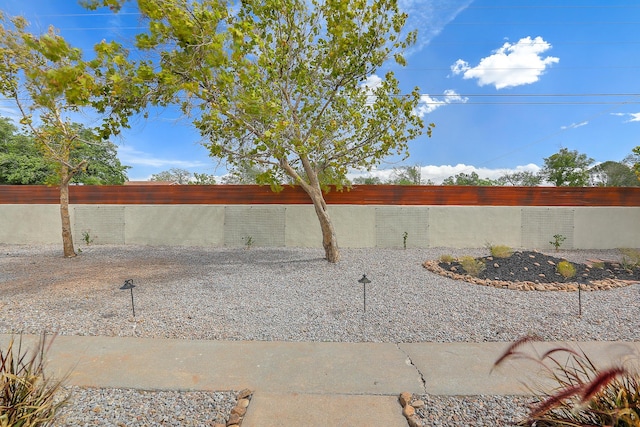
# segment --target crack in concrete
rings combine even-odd
[[[409,354],[400,347],[400,343],[395,343],[398,350],[402,352],[406,357],[406,363],[407,363],[413,367],[419,375],[422,385],[424,393],[424,394],[428,394],[427,391],[427,386],[425,378],[423,374],[418,367],[414,363],[411,358]]]

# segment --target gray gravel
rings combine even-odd
[[[530,397],[514,396],[446,396],[419,395],[414,398],[422,400],[426,405],[422,408],[416,409],[416,413],[420,416],[425,426],[449,427],[472,426],[506,426],[513,425],[526,416],[528,405],[534,400]]]
[[[232,392],[145,391],[126,389],[101,389],[70,387],[64,391],[70,395],[71,404],[65,406],[55,424],[57,426],[187,426],[191,427],[212,426],[216,423],[225,424],[231,410],[236,404],[236,394]]]
[[[89,246],[75,259],[63,259],[59,246],[0,245],[0,333],[19,332],[38,334],[45,330],[66,335],[134,336],[191,339],[357,342],[365,339],[372,342],[453,342],[512,341],[532,332],[548,340],[607,340],[640,341],[640,288],[638,284],[612,290],[582,293],[582,317],[578,317],[578,293],[512,291],[454,281],[426,271],[421,265],[426,259],[437,259],[441,254],[487,256],[487,249],[342,249],[342,261],[335,265],[325,262],[322,250],[294,248],[215,248],[116,246]],[[474,406],[454,398],[433,399],[447,404],[427,416],[441,420],[426,425],[501,425],[497,419],[498,413],[509,414],[518,410],[501,397],[471,397],[479,404]],[[486,412],[494,413],[492,424],[445,421],[455,405],[449,399],[464,407],[478,407],[467,420]],[[617,250],[605,251],[562,251],[558,254],[576,263],[590,258],[621,259]],[[136,317],[132,318],[130,293],[119,289],[125,279],[133,279]],[[363,287],[357,282],[365,273],[371,281],[366,292],[366,315],[363,315]],[[150,420],[139,425],[155,425]]]

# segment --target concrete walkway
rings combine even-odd
[[[58,375],[71,372],[68,383],[79,386],[132,388],[150,390],[237,390],[248,388],[255,391],[243,427],[290,426],[371,426],[406,427],[397,398],[402,391],[438,395],[525,394],[526,390],[521,383],[527,373],[535,373],[536,365],[526,361],[514,361],[491,372],[492,365],[510,343],[386,343],[250,342],[100,337],[58,336],[49,352],[49,369]],[[598,367],[603,367],[633,359],[637,363],[640,357],[640,343],[626,342],[587,342],[569,344],[585,351]],[[535,350],[539,352],[563,343],[535,343]],[[5,348],[10,336],[0,334],[0,347]],[[29,344],[38,337],[26,337]]]

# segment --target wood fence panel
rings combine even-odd
[[[640,187],[523,187],[437,186],[359,185],[349,190],[331,191],[325,195],[328,204],[374,205],[391,205],[530,206],[619,206],[640,207]],[[273,193],[269,187],[253,185],[127,185],[123,186],[70,186],[70,204],[160,205],[169,204],[210,204],[215,205],[256,204],[311,204],[310,199],[299,186],[287,186],[279,193]],[[56,186],[0,186],[0,204],[59,204],[59,192]]]

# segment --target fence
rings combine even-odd
[[[489,243],[528,248],[548,249],[555,233],[566,237],[562,248],[575,249],[601,249],[621,247],[638,247],[640,240],[640,188],[506,187],[488,187],[363,185],[341,192],[331,191],[325,195],[341,247],[401,247],[406,241],[407,247],[479,247]],[[309,197],[299,187],[286,187],[281,193],[272,193],[268,187],[238,185],[190,186],[74,186],[70,188],[71,218],[76,243],[85,232],[98,244],[241,246],[250,238],[254,246],[271,246],[321,247],[320,227]],[[0,243],[60,243],[59,193],[57,188],[44,186],[0,186]]]

